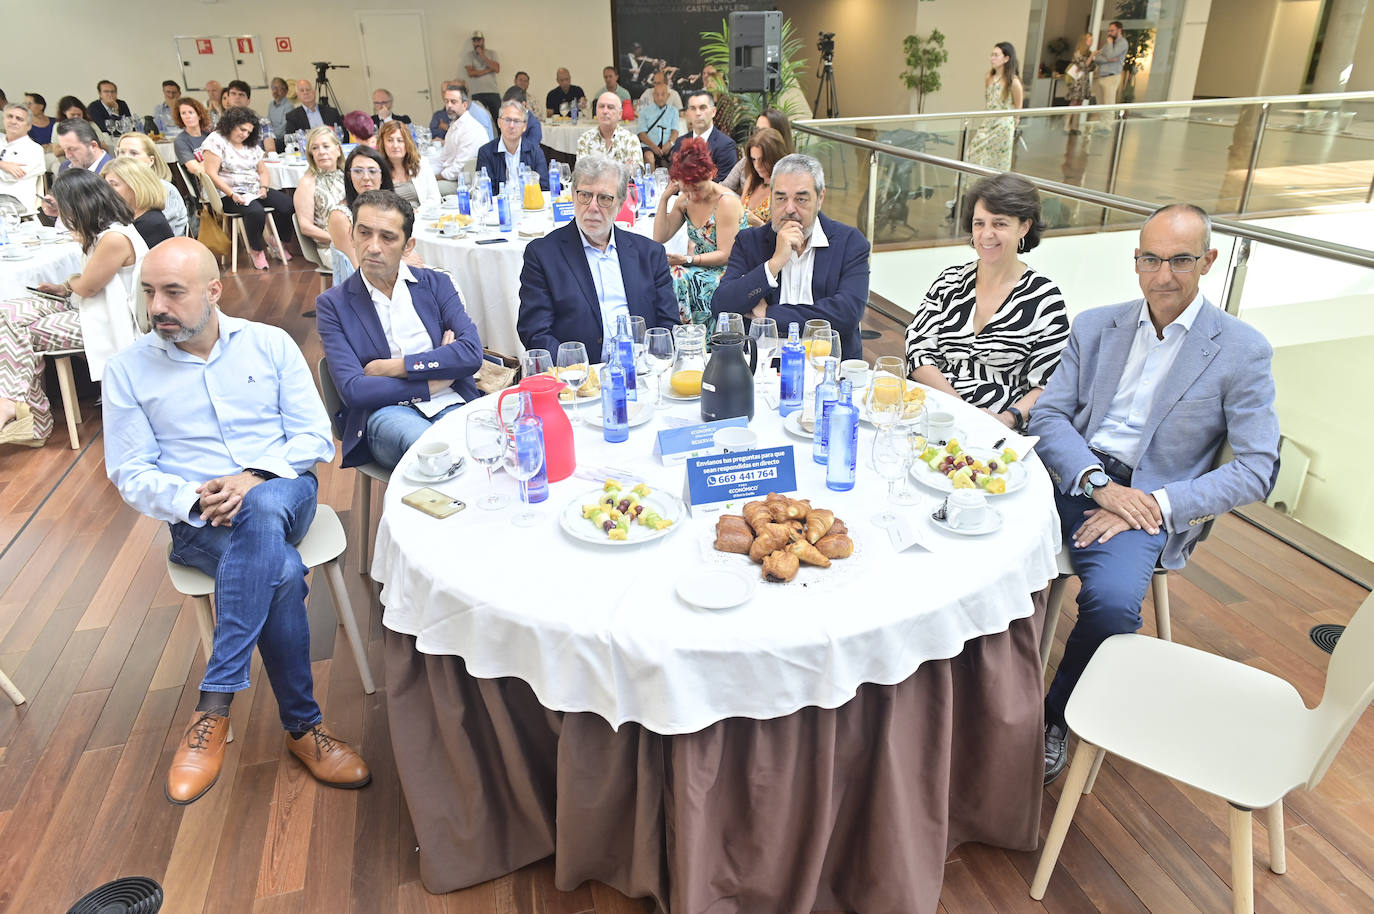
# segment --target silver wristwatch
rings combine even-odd
[[[1105,486],[1110,482],[1110,477],[1100,468],[1089,473],[1084,483],[1083,488],[1085,496],[1091,498],[1094,491]]]
[[[689,266],[693,265],[694,261],[694,255],[687,255],[686,260],[686,264]]]

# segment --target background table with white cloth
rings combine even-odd
[[[26,287],[46,282],[61,283],[82,269],[83,259],[80,245],[64,236],[66,240],[29,244],[14,241],[0,248],[4,253],[0,258],[0,300],[27,295]],[[11,248],[17,253],[17,258],[11,258]]]
[[[576,155],[579,138],[588,130],[596,127],[595,116],[580,117],[576,124],[563,120],[551,120],[541,121],[541,144],[570,155]],[[637,120],[619,124],[637,137],[639,130]],[[684,135],[686,131],[685,119],[679,116],[677,128],[680,135]]]
[[[939,499],[930,491],[916,508],[900,509],[934,549],[897,552],[871,518],[883,508],[886,484],[866,465],[873,432],[860,430],[860,479],[851,493],[830,492],[804,438],[790,438],[762,397],[752,425],[763,445],[794,444],[799,496],[835,511],[849,527],[856,553],[824,570],[806,567],[788,584],[759,583],[749,603],[716,613],[688,606],[675,592],[678,579],[724,564],[758,575],[748,557],[714,551],[714,515],[689,517],[666,538],[625,547],[585,543],[560,530],[559,515],[571,503],[591,502],[598,482],[576,476],[553,484],[534,528],[515,527],[512,508],[493,512],[472,508],[438,521],[403,505],[408,454],[387,490],[372,574],[382,584],[390,719],[397,763],[421,849],[421,875],[428,890],[439,893],[491,879],[554,852],[557,885],[569,889],[592,877],[633,896],[653,895],[664,910],[702,911],[724,896],[750,911],[871,910],[934,911],[948,849],[970,839],[1023,850],[1036,847],[1043,771],[1042,686],[1038,648],[1044,589],[1055,576],[1060,534],[1047,473],[1032,455],[1024,488],[994,500],[1006,521],[996,533],[972,539],[940,532],[927,518]],[[663,492],[681,492],[684,468],[662,466],[649,452],[664,413],[699,422],[699,403],[669,403],[670,407],[617,446],[605,443],[598,428],[575,429],[579,466],[615,465]],[[966,439],[985,446],[1007,433],[994,419],[957,404]],[[464,413],[496,404],[486,398],[444,418],[428,434],[464,453]],[[488,485],[476,464],[438,489],[474,504]],[[498,485],[511,493],[514,481],[498,473]]]

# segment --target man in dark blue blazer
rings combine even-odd
[[[361,193],[354,203],[352,237],[360,268],[341,285],[332,288],[316,299],[317,324],[329,370],[344,406],[331,418],[340,434],[344,467],[376,462],[391,468],[440,415],[480,395],[473,377],[483,360],[480,338],[448,276],[433,271],[405,266],[401,259],[413,249],[413,210],[393,191],[379,190]]]
[[[119,118],[132,118],[131,111],[127,103],[118,97],[116,84],[108,80],[101,80],[98,84],[98,97],[86,107],[90,118],[102,131],[110,132],[110,121]]]
[[[713,96],[706,89],[697,89],[688,94],[686,105],[686,120],[689,131],[675,142],[669,153],[670,160],[675,156],[682,141],[688,137],[695,136],[706,140],[713,160],[717,168],[716,180],[724,180],[738,162],[738,148],[731,137],[713,126],[716,109]]]
[[[869,295],[869,246],[858,230],[830,219],[819,212],[824,198],[824,179],[820,164],[810,156],[795,154],[784,157],[773,169],[771,181],[771,224],[738,232],[725,272],[712,301],[712,315],[731,311],[749,317],[774,317],[782,334],[790,323],[824,318],[841,337],[841,358],[863,358],[860,327]]]
[[[480,147],[477,156],[477,170],[485,167],[495,189],[506,181],[509,161],[517,159],[539,175],[541,188],[548,190],[547,162],[538,145],[524,136],[526,127],[526,111],[524,105],[511,99],[500,106],[498,118],[499,136]]]
[[[521,279],[517,329],[523,346],[557,352],[562,342],[582,341],[591,360],[600,362],[604,340],[613,333],[618,314],[643,316],[648,327],[670,327],[679,323],[678,306],[663,245],[613,226],[627,193],[622,166],[602,155],[580,157],[572,174],[574,221],[527,245]]]

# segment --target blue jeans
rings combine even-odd
[[[410,405],[396,405],[384,407],[375,411],[369,416],[366,429],[366,440],[374,461],[390,469],[394,468],[405,453],[431,426],[438,418],[463,404],[455,404],[444,409],[431,419]]]
[[[1064,725],[1064,711],[1072,691],[1099,645],[1110,635],[1136,632],[1141,626],[1140,608],[1167,535],[1163,530],[1154,536],[1143,530],[1128,530],[1117,534],[1105,543],[1092,543],[1081,549],[1073,545],[1072,535],[1083,523],[1083,512],[1098,505],[1087,496],[1067,496],[1056,489],[1055,496],[1065,546],[1081,583],[1078,599],[1078,619],[1069,637],[1045,702],[1045,722]]]
[[[295,479],[269,479],[249,489],[231,527],[193,526],[185,522],[171,525],[172,560],[215,577],[216,617],[213,648],[200,689],[209,692],[237,692],[248,688],[252,649],[257,645],[276,699],[283,728],[295,731],[306,730],[322,721],[320,709],[313,697],[308,618],[305,605],[307,571],[295,547],[304,537],[315,514],[318,483],[313,473]]]

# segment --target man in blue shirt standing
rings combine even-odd
[[[318,485],[313,465],[333,458],[329,421],[301,352],[284,330],[218,313],[217,305],[222,289],[214,256],[195,239],[173,238],[145,260],[141,277],[153,330],[116,355],[106,366],[103,395],[107,474],[130,506],[171,526],[172,559],[216,578],[216,620],[213,647],[200,688],[200,700],[172,760],[165,792],[169,801],[182,806],[199,798],[215,783],[223,762],[233,693],[248,688],[252,650],[258,647],[276,698],[289,749],[319,781],[334,787],[359,788],[370,781],[370,771],[359,755],[325,728],[312,689],[304,566],[295,546],[307,533],[315,512]]]

